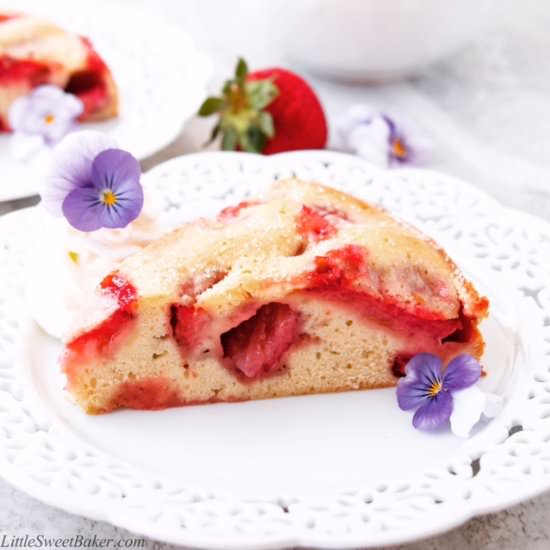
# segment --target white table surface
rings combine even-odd
[[[544,0],[500,0],[483,35],[452,57],[428,69],[416,79],[391,85],[370,87],[332,83],[311,77],[331,118],[359,101],[372,105],[407,123],[432,140],[435,147],[429,167],[469,180],[484,189],[506,205],[528,211],[550,220],[550,33],[550,4]],[[194,36],[199,46],[211,54],[215,65],[214,89],[231,72],[237,55],[244,55],[252,67],[265,67],[285,63],[276,46],[266,39],[270,22],[261,16],[267,0],[117,0],[130,6],[141,5],[179,24]],[[436,538],[400,547],[409,550],[461,550],[465,549],[534,550],[550,548],[549,493],[502,512],[474,519],[463,526]],[[37,535],[68,537],[80,534],[120,539],[131,534],[106,524],[71,515],[45,505],[0,481],[0,533],[10,536]],[[199,150],[207,135],[209,122],[193,120],[186,127],[177,141],[144,162],[145,169],[174,156]],[[0,204],[0,214],[35,203],[36,198]],[[145,549],[169,549],[168,545],[147,541]],[[95,0],[105,8],[110,0]]]

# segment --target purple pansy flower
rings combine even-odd
[[[402,128],[396,123],[394,119],[385,113],[376,111],[365,105],[355,105],[335,121],[335,129],[333,146],[337,149],[355,154],[375,164],[385,167],[412,163],[418,160],[417,150],[412,148],[410,142]]]
[[[52,85],[42,85],[32,90],[29,94],[18,99],[11,105],[8,116],[9,123],[16,135],[33,136],[40,136],[43,144],[52,145],[56,143],[75,127],[76,120],[83,112],[83,102],[73,95],[66,93],[59,87]]]
[[[80,131],[67,136],[55,149],[53,153],[49,172],[46,177],[40,193],[43,205],[50,214],[59,217],[63,216],[62,204],[67,195],[75,188],[84,186],[92,179],[92,163],[96,156],[103,151],[117,146],[116,141],[103,133],[92,131]]]
[[[103,228],[123,228],[137,218],[142,209],[144,200],[143,189],[140,182],[141,170],[138,162],[131,154],[116,147],[112,139],[98,132],[86,131],[71,134],[55,149],[52,160],[52,167],[41,194],[44,205],[47,211],[54,215],[64,215],[70,224],[78,230],[88,232]]]
[[[443,370],[443,363],[437,356],[427,353],[421,353],[414,356],[406,366],[406,376],[399,381],[397,388],[397,396],[399,407],[403,410],[411,410],[416,409],[413,419],[413,426],[419,429],[426,430],[437,428],[449,419],[453,410],[453,393],[462,390],[471,386],[479,380],[481,373],[481,367],[478,361],[468,354],[459,355],[454,359]]]

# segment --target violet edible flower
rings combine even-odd
[[[397,388],[397,396],[399,407],[403,410],[411,410],[416,409],[413,419],[413,427],[423,430],[428,430],[436,428],[448,421],[453,411],[453,393],[463,390],[472,386],[478,381],[481,375],[481,367],[478,361],[468,354],[463,354],[456,357],[443,370],[443,364],[440,358],[434,355],[426,353],[421,353],[414,356],[406,366],[406,376],[399,381]]]
[[[72,94],[66,93],[59,87],[52,85],[41,85],[32,90],[28,95],[19,98],[12,103],[8,115],[8,123],[17,136],[39,137],[43,145],[51,146],[59,141],[76,126],[76,120],[82,113],[84,108],[82,101]]]
[[[378,112],[365,105],[355,105],[335,121],[334,148],[351,153],[382,167],[387,167],[415,163],[417,159],[417,149],[412,147],[403,130],[392,117],[382,112]]]
[[[140,182],[141,171],[138,161],[129,153],[115,147],[112,139],[98,132],[88,131],[73,134],[67,137],[53,153],[52,168],[41,193],[45,208],[54,215],[63,215],[74,228],[85,232],[94,231],[101,228],[123,228],[138,217],[143,207],[144,198],[142,186]]]

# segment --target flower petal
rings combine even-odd
[[[406,376],[405,380],[409,375],[417,377],[423,380],[430,380],[430,381],[441,378],[442,362],[438,356],[428,353],[419,353],[412,357],[405,367]]]
[[[55,148],[52,158],[49,173],[46,177],[40,193],[45,208],[52,215],[59,216],[63,214],[63,202],[69,193],[76,188],[90,185],[92,181],[92,162],[100,152],[116,146],[115,141],[110,137],[100,132],[92,131],[81,131],[69,135]]]
[[[384,120],[384,121],[387,125],[388,129],[388,141],[391,142],[397,135],[397,127],[394,121],[391,117],[384,113],[381,113],[380,118]]]
[[[50,103],[59,101],[66,93],[59,87],[52,84],[44,84],[33,89],[30,95],[33,100],[40,101],[46,103]]]
[[[399,380],[396,392],[397,393],[398,405],[401,410],[410,410],[415,409],[422,405],[425,400],[429,398],[426,388],[416,382],[408,382],[403,378]]]
[[[100,216],[101,226],[107,228],[124,228],[138,217],[143,207],[144,199],[142,186],[140,185],[130,187],[123,193],[117,193],[118,203],[110,207],[103,205],[104,207],[100,212]]]
[[[93,162],[92,169],[92,178],[94,186],[100,190],[107,188],[113,190],[117,195],[117,189],[122,186],[140,186],[139,182],[141,174],[141,169],[138,161],[129,153],[123,150],[114,148],[110,148],[99,153]]]
[[[468,437],[472,428],[480,419],[486,405],[486,395],[475,385],[470,387],[453,393],[453,409],[450,418],[450,423],[451,431],[456,435],[460,437]]]
[[[16,134],[21,133],[42,136],[50,145],[56,143],[73,128],[77,117],[82,113],[84,108],[81,100],[73,95],[65,92],[57,86],[51,85],[42,85],[34,89],[27,95],[17,99],[11,106],[8,115],[10,125]]]
[[[349,149],[354,153],[368,161],[379,166],[387,167],[389,155],[388,138],[388,127],[380,117],[376,117],[370,121],[357,126],[349,133],[348,139]]]
[[[134,186],[120,187],[117,192],[119,203],[124,209],[126,221],[122,227],[124,227],[137,218],[140,214],[144,205],[144,194],[143,187],[141,185]]]
[[[349,141],[350,134],[361,122],[369,119],[376,114],[372,108],[363,104],[358,104],[352,106],[346,111],[335,118],[334,124],[335,130],[331,138],[333,141],[333,146],[338,150],[350,152],[351,148]]]
[[[62,206],[63,214],[71,225],[75,228],[81,231],[87,232],[96,230],[102,227],[101,217],[103,210],[107,208],[99,199],[99,195],[97,190],[92,185],[85,187],[79,187],[71,191],[64,200]]]
[[[466,354],[461,354],[453,359],[447,366],[443,375],[443,385],[445,389],[452,391],[462,390],[474,384],[479,380],[481,373],[481,367],[478,361],[470,355]]]
[[[45,128],[44,120],[44,116],[55,109],[55,105],[64,93],[59,87],[51,85],[44,85],[36,88],[28,94],[17,99],[10,107],[8,118],[10,125],[15,132],[44,135],[42,130]]]
[[[118,228],[125,227],[138,216],[142,209],[144,200],[142,187],[139,180],[141,175],[141,171],[139,163],[132,155],[125,151],[118,149],[109,149],[100,153],[93,162],[92,171],[93,184],[98,191],[110,190],[116,196],[116,203],[101,212],[101,222],[103,227],[112,228]]]
[[[413,418],[413,426],[418,429],[425,430],[429,430],[434,429],[440,426],[448,420],[453,409],[453,397],[449,392],[441,391],[434,397],[429,398],[416,412]]]
[[[414,356],[407,364],[405,368],[406,376],[398,381],[397,391],[398,405],[403,410],[410,410],[418,407],[428,399],[428,393],[432,386],[440,380],[441,376],[442,363],[438,356],[426,353],[422,353]]]
[[[28,96],[22,96],[15,100],[11,105],[9,109],[8,116],[8,121],[11,128],[15,133],[25,130],[26,114],[30,106]]]

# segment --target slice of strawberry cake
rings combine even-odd
[[[8,114],[11,105],[18,98],[26,95],[35,87],[45,84],[55,85],[76,96],[83,102],[84,110],[81,121],[100,121],[116,116],[118,109],[118,96],[117,89],[109,68],[95,50],[88,39],[65,31],[52,23],[29,15],[0,11],[0,131],[9,131]]]
[[[87,314],[66,344],[63,361],[70,392],[88,413],[99,413],[121,408],[152,409],[190,404],[233,401],[391,386],[395,385],[408,359],[417,352],[432,352],[446,361],[463,352],[479,358],[485,346],[477,325],[487,315],[488,303],[464,278],[456,266],[434,242],[375,207],[330,188],[293,179],[275,183],[265,198],[247,201],[222,211],[215,220],[201,219],[178,228],[121,263],[116,271],[107,276],[91,300]]]

